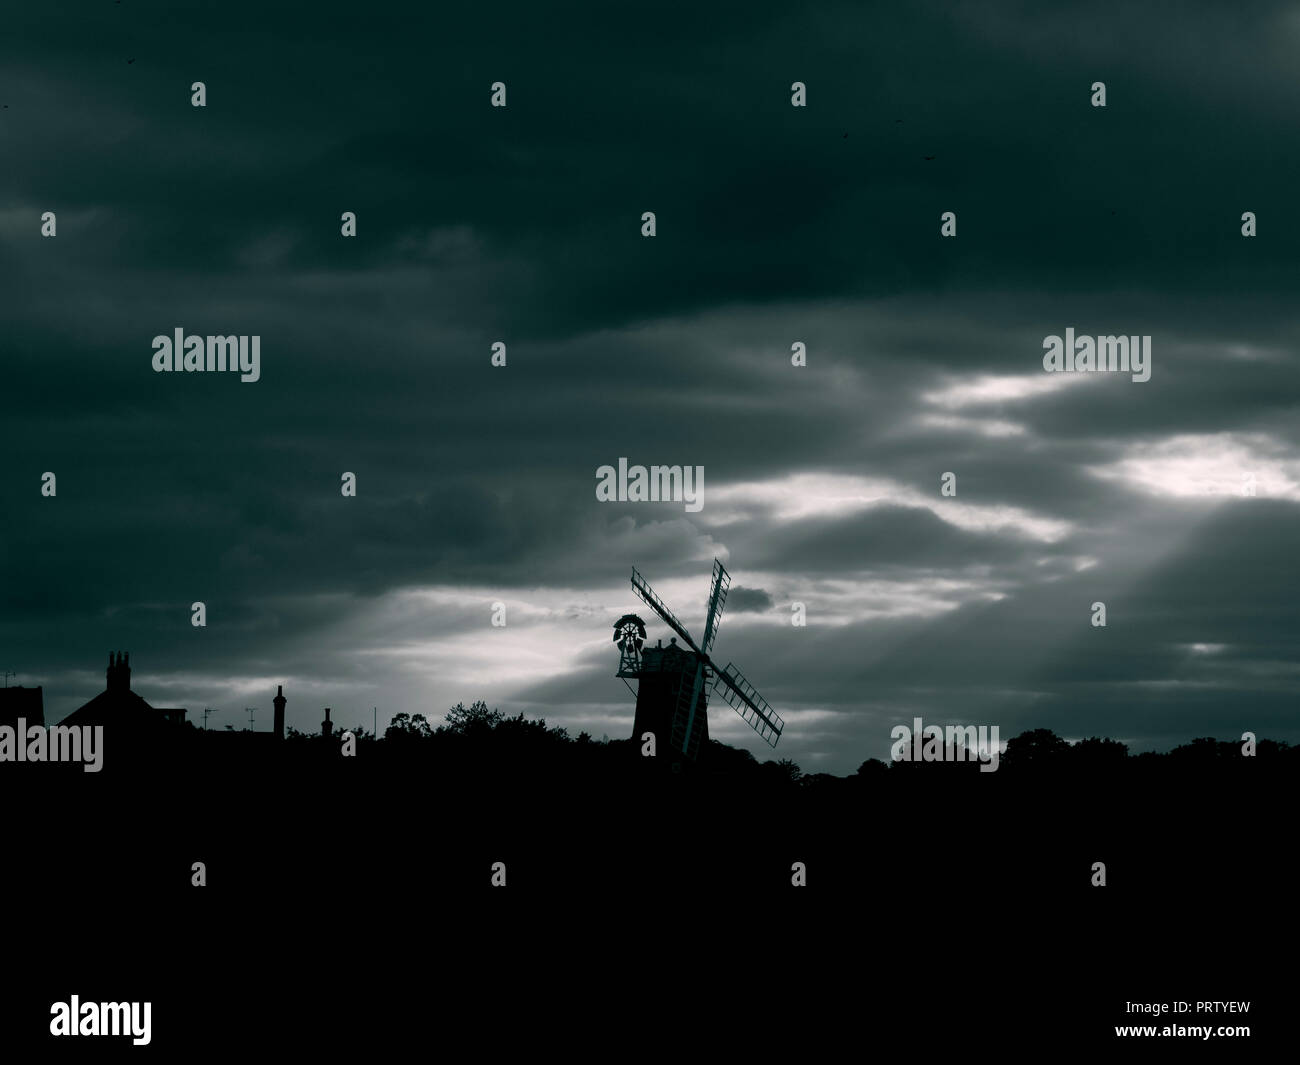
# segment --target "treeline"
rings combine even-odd
[[[362,727],[350,729],[358,754],[386,763],[420,763],[432,769],[453,772],[530,771],[628,774],[630,765],[645,766],[640,744],[630,739],[596,739],[584,730],[573,737],[565,727],[548,726],[545,720],[505,715],[480,700],[467,707],[459,703],[448,712],[444,723],[434,727],[423,714],[397,714],[380,739]],[[1103,737],[1089,737],[1071,743],[1044,727],[1015,735],[1000,754],[995,772],[982,775],[999,777],[1100,776],[1113,780],[1209,771],[1222,775],[1238,771],[1277,777],[1300,771],[1300,747],[1270,739],[1224,741],[1204,736],[1166,751],[1131,754],[1125,743]],[[850,776],[805,772],[790,758],[758,760],[749,751],[711,740],[692,772],[710,777],[745,778],[770,784],[820,790],[920,774],[926,778],[981,773],[981,764],[960,748],[944,747],[942,759],[923,761],[866,759]],[[321,736],[290,729],[285,744],[302,749],[339,745],[342,727],[327,741]]]

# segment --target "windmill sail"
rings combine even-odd
[[[711,653],[717,632],[730,583],[729,575],[719,560],[715,559],[712,584],[703,641],[703,651],[706,655]]]
[[[716,675],[713,687],[723,698],[770,746],[775,747],[783,729],[784,722],[756,690],[751,686],[730,662],[724,670]]]
[[[697,759],[701,741],[706,729],[706,699],[705,686],[712,673],[702,658],[698,663],[692,683],[682,683],[674,717],[671,738],[674,749],[679,750],[691,760]]]
[[[691,649],[699,653],[700,649],[682,625],[634,567],[632,575],[632,583],[635,591],[684,641]]]

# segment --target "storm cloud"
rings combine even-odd
[[[481,699],[599,735],[627,735],[632,709],[608,635],[614,618],[643,608],[627,581],[634,564],[694,633],[702,630],[712,558],[723,558],[736,583],[716,644],[788,721],[778,752],[813,770],[844,772],[888,752],[890,726],[915,717],[1121,738],[1137,750],[1246,731],[1294,742],[1300,608],[1291,593],[1300,509],[1296,288],[1300,17],[1293,6],[1256,4],[1246,16],[1209,5],[709,5],[682,19],[659,7],[590,13],[562,5],[419,12],[316,6],[308,17],[263,6],[184,7],[142,3],[7,13],[0,118],[0,324],[4,366],[0,634],[18,683],[42,685],[54,721],[99,691],[107,651],[131,649],[135,689],[157,705],[222,708],[231,723],[285,684],[290,725],[314,729],[326,704],[345,726]],[[150,340],[175,330],[261,336],[261,379],[152,372]],[[1152,336],[1153,376],[1044,374],[1043,338],[1065,331]],[[596,500],[596,469],[627,460],[705,468],[704,507]],[[772,755],[721,703],[709,713],[714,737]],[[790,107],[792,82],[807,83],[808,107]],[[208,627],[190,626],[191,602],[206,602]],[[508,84],[508,107],[488,106],[496,80]],[[957,213],[957,238],[940,237],[942,212]],[[1092,82],[1107,83],[1107,107],[1089,106]],[[357,213],[357,237],[340,236],[341,212]],[[190,107],[192,82],[206,82],[208,106]],[[1257,214],[1259,237],[1242,238],[1242,212]],[[57,212],[57,237],[40,236],[43,211]],[[641,237],[642,212],[656,212],[657,236]],[[57,497],[40,495],[44,472],[57,474]],[[344,472],[357,474],[356,498],[339,493]]]

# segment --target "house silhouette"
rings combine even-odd
[[[62,720],[59,724],[70,726],[89,726],[102,725],[118,733],[132,731],[149,732],[178,727],[185,723],[186,713],[185,708],[155,708],[130,688],[131,672],[128,653],[110,652],[106,678],[106,689]]]

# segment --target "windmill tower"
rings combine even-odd
[[[783,731],[783,721],[731,663],[719,672],[710,658],[731,580],[720,561],[715,559],[702,645],[696,642],[634,567],[631,580],[635,593],[667,623],[685,645],[672,638],[669,646],[645,647],[646,629],[639,616],[627,614],[616,623],[614,639],[620,648],[619,678],[639,678],[633,736],[638,742],[647,731],[654,734],[659,745],[668,737],[671,754],[664,762],[694,762],[708,739],[707,698],[711,687],[773,748]]]

